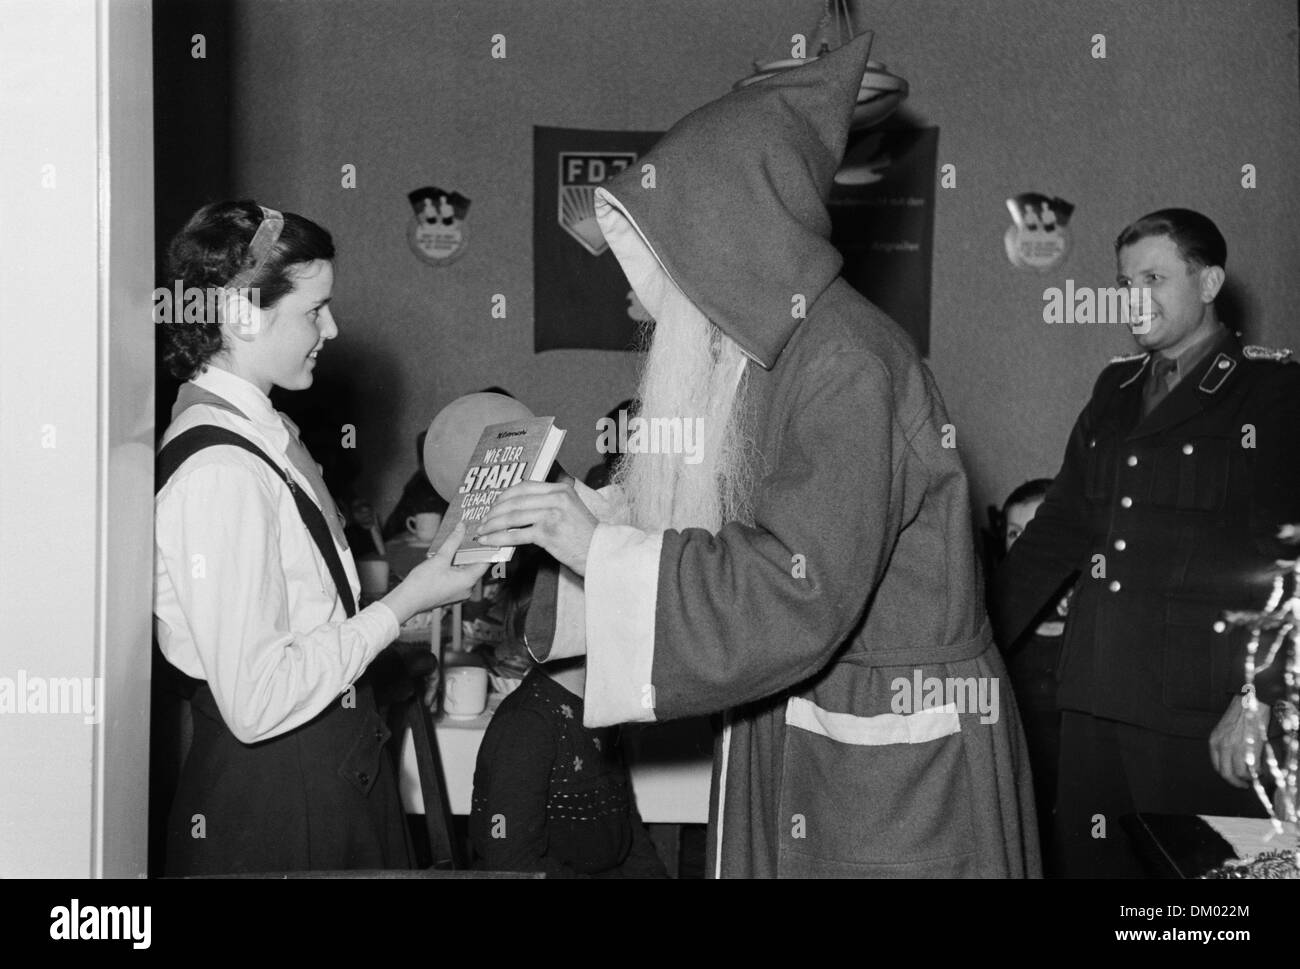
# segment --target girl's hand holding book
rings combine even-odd
[[[382,600],[395,614],[400,624],[420,612],[461,601],[466,598],[489,567],[489,563],[463,566],[452,566],[452,558],[464,535],[464,524],[458,524],[437,551],[413,569],[402,583]]]

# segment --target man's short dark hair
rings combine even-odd
[[[1227,253],[1226,242],[1216,225],[1207,217],[1193,210],[1178,208],[1169,208],[1150,213],[1132,223],[1121,232],[1115,243],[1116,254],[1125,247],[1145,238],[1163,236],[1170,237],[1178,249],[1180,257],[1194,268],[1225,267]]]

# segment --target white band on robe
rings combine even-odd
[[[891,713],[865,717],[825,710],[804,697],[795,696],[788,699],[785,724],[815,733],[845,744],[867,746],[922,743],[960,732],[960,721],[955,703],[926,709],[907,715]]]

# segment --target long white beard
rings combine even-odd
[[[646,357],[638,395],[640,417],[689,420],[702,419],[703,442],[698,463],[688,463],[682,454],[631,453],[623,456],[613,481],[622,487],[633,525],[647,531],[701,527],[715,533],[729,520],[751,525],[755,462],[754,446],[746,424],[746,357],[738,345],[698,312],[671,313],[657,322]]]

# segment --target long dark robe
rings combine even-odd
[[[601,203],[617,207],[659,266],[636,264],[637,245],[619,242],[609,221],[600,224],[634,286],[658,270],[751,357],[745,401],[761,461],[752,522],[650,534],[615,524],[600,525],[588,555],[585,583],[588,722],[665,719],[726,710],[727,726],[716,757],[710,867],[720,876],[1034,876],[1040,871],[1028,756],[1011,689],[985,616],[966,478],[952,425],[932,376],[903,331],[841,279],[825,206],[867,57],[865,43],[855,42],[811,64],[728,95],[681,120],[654,149],[605,187]],[[960,693],[954,702],[925,688],[930,678]]]

